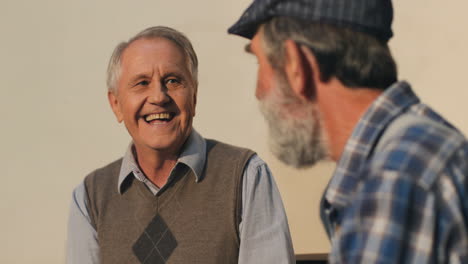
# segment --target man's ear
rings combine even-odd
[[[118,122],[120,123],[123,121],[123,117],[120,107],[119,101],[117,97],[113,92],[109,91],[108,92],[108,100],[113,112],[114,112],[115,115]]]
[[[193,97],[193,116],[197,115],[196,114],[197,97],[198,87],[198,80],[195,84],[194,92]]]
[[[296,96],[305,100],[310,100],[314,98],[315,94],[315,81],[319,80],[319,69],[314,55],[308,48],[296,43],[292,40],[289,39],[284,42],[285,56],[285,64],[284,69],[289,83]]]

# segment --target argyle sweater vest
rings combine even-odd
[[[117,192],[118,178],[122,161],[121,159],[93,172],[85,178],[91,223],[97,231],[101,264],[148,263],[154,264],[165,263],[183,264],[187,263],[220,264],[238,263],[239,239],[238,226],[240,222],[242,206],[242,175],[247,162],[254,153],[249,150],[228,145],[212,140],[207,140],[207,158],[201,181],[197,182],[193,172],[186,165],[179,166],[175,177],[155,196],[147,189],[145,185],[134,177],[128,177],[122,185],[121,194]]]

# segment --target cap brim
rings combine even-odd
[[[228,29],[228,33],[231,34],[237,35],[248,39],[252,39],[256,33],[258,28],[258,24],[245,25],[241,23],[236,23]]]
[[[228,34],[234,34],[248,39],[252,39],[256,33],[258,29],[258,27],[268,19],[267,5],[265,5],[260,1],[254,1],[244,12],[237,22],[231,26],[228,30]]]

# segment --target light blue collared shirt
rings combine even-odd
[[[242,221],[239,226],[240,239],[239,264],[280,263],[295,263],[294,254],[287,219],[279,192],[268,166],[256,153],[250,158],[243,173],[242,210]],[[68,228],[67,259],[67,264],[99,264],[99,249],[96,230],[91,226],[86,196],[86,190],[82,182],[73,192]],[[200,181],[203,176],[202,172],[206,161],[206,140],[193,130],[168,179],[168,184],[174,176],[179,163],[183,163],[194,172],[196,182]],[[155,196],[165,185],[159,188],[150,181],[143,173],[138,166],[133,153],[133,144],[130,145],[123,158],[121,169],[119,175],[118,187],[119,194],[121,185],[126,178],[133,176],[144,183]]]

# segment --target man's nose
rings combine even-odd
[[[170,97],[167,93],[167,88],[162,84],[158,83],[156,84],[152,84],[148,92],[149,92],[148,97],[148,102],[152,104],[160,105],[164,105],[170,101]]]

